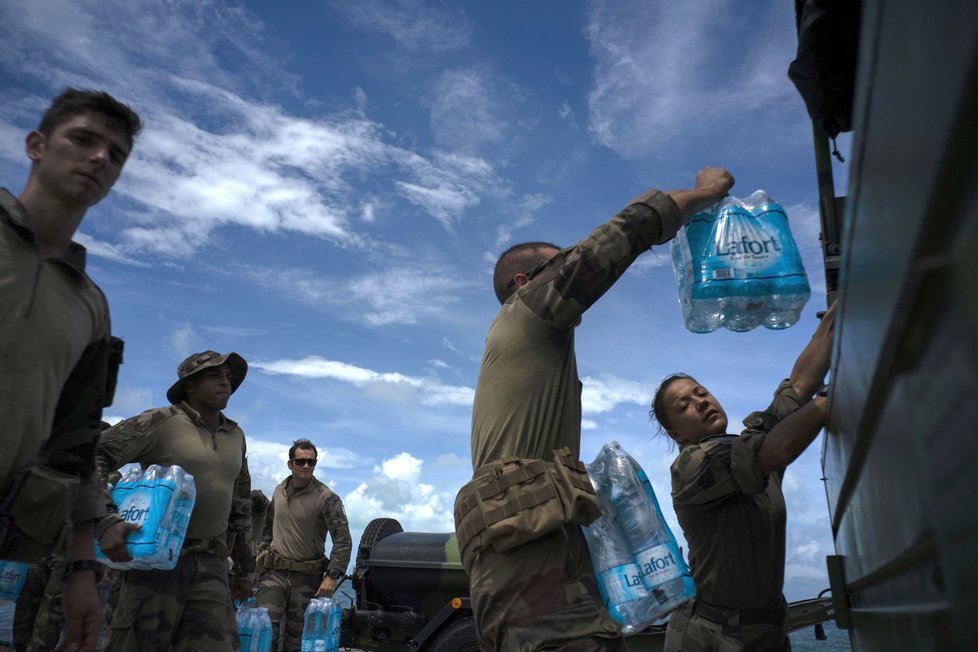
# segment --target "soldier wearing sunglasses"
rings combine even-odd
[[[288,465],[291,475],[275,488],[267,514],[258,559],[258,568],[261,578],[255,601],[256,607],[267,607],[273,626],[273,640],[278,641],[283,619],[285,623],[285,651],[299,650],[305,609],[312,597],[331,597],[346,569],[351,555],[352,541],[345,511],[341,499],[313,475],[318,457],[316,446],[307,439],[299,439],[290,447]],[[332,539],[331,557],[325,556],[325,542],[327,531]]]

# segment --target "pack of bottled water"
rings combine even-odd
[[[272,624],[266,607],[252,608],[252,598],[249,598],[247,605],[238,606],[236,617],[238,631],[240,642],[237,652],[270,652],[272,645]]]
[[[741,333],[762,325],[771,329],[784,329],[796,323],[810,295],[809,283],[783,208],[762,189],[743,199],[728,196],[707,211],[698,213],[679,232],[671,245],[671,253],[685,325],[691,332],[704,333],[724,327]]]
[[[337,601],[325,597],[312,599],[306,609],[301,641],[301,652],[338,652],[339,648],[342,619],[342,609]]]
[[[152,464],[145,469],[135,468],[122,477],[112,491],[112,497],[119,510],[119,514],[125,521],[138,524],[141,528],[128,534],[126,544],[129,554],[133,557],[132,561],[119,563],[108,560],[96,542],[96,555],[101,562],[115,569],[157,569],[168,570],[176,567],[196,498],[194,477],[177,465],[163,466]]]
[[[660,620],[696,596],[695,584],[674,537],[664,518],[649,479],[639,465],[617,442],[613,441],[604,445],[587,469],[602,509],[602,516],[584,529],[599,589],[610,613],[622,626],[622,633],[626,636],[639,632]]]

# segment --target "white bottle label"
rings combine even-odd
[[[636,562],[642,574],[643,581],[646,587],[651,588],[680,577],[682,573],[676,555],[671,546],[663,544],[642,551],[636,555]]]

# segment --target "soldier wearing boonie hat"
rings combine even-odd
[[[231,652],[239,646],[226,559],[230,555],[234,563],[234,596],[245,599],[254,582],[254,560],[252,553],[250,477],[246,460],[245,436],[241,428],[222,413],[231,395],[239,388],[247,373],[247,362],[235,352],[223,354],[209,350],[190,355],[177,367],[177,379],[166,392],[170,406],[152,409],[118,424],[103,433],[97,452],[100,473],[105,477],[110,471],[128,463],[178,465],[194,476],[197,495],[179,562],[174,570],[129,570],[124,576],[118,603],[112,618],[108,651],[183,649]],[[121,518],[114,512],[104,519],[99,527],[107,527]]]

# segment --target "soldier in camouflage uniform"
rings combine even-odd
[[[5,416],[0,438],[0,504],[17,516],[5,538],[0,538],[0,558],[38,561],[47,551],[60,555],[69,562],[63,597],[70,644],[91,647],[97,632],[101,612],[95,593],[93,523],[104,514],[99,488],[94,483],[94,453],[102,409],[111,402],[116,364],[111,364],[113,345],[107,299],[85,272],[86,249],[71,239],[89,209],[105,197],[119,177],[142,124],[135,112],[106,93],[68,88],[54,99],[36,129],[25,138],[25,150],[31,166],[26,185],[18,197],[0,188],[0,361],[0,411]],[[35,530],[28,521],[34,513],[48,520],[58,504],[67,509],[74,530],[69,550],[52,550],[60,535],[45,536],[44,542],[22,534]],[[49,491],[42,495],[35,490],[14,493],[19,480],[58,477],[56,482],[44,484]],[[125,527],[103,533],[109,549],[125,535]],[[72,502],[67,491],[56,490],[80,481]],[[110,554],[118,562],[126,557]]]
[[[235,564],[234,596],[245,600],[250,593],[254,576],[254,564],[251,551],[250,477],[247,464],[245,436],[239,425],[222,415],[231,394],[238,389],[247,371],[247,362],[234,352],[222,355],[209,350],[188,357],[178,366],[178,380],[166,393],[171,406],[153,409],[115,425],[103,434],[96,452],[100,470],[104,475],[126,463],[179,465],[195,478],[196,499],[177,567],[172,570],[129,570],[123,577],[118,603],[112,615],[110,642],[106,649],[115,652],[155,652],[171,650],[210,652],[233,652],[239,644],[226,563],[229,551]],[[102,522],[102,527],[122,518],[114,511]]]
[[[746,428],[740,436],[726,434],[727,416],[717,401],[699,382],[685,374],[673,374],[664,380],[653,398],[652,413],[666,432],[680,445],[680,454],[671,467],[673,505],[689,546],[689,563],[697,589],[696,601],[674,614],[667,628],[665,652],[729,651],[790,652],[791,645],[782,625],[787,612],[783,593],[786,511],[781,486],[785,467],[800,455],[823,427],[827,413],[826,397],[811,397],[822,384],[829,365],[835,306],[825,314],[809,344],[798,358],[788,379],[780,384],[769,407],[744,419]]]
[[[494,273],[494,289],[502,307],[488,333],[473,406],[471,449],[476,480],[463,488],[456,501],[456,524],[458,532],[459,510],[485,469],[509,457],[549,461],[553,450],[568,446],[575,461],[580,457],[581,389],[574,350],[574,333],[583,313],[609,289],[632,262],[652,245],[668,241],[695,212],[722,198],[734,183],[729,173],[716,167],[699,172],[694,190],[644,193],[577,245],[561,250],[547,243],[528,243],[511,248],[500,257]],[[519,652],[539,650],[619,650],[621,645],[619,628],[602,604],[591,568],[590,558],[579,526],[569,524],[503,552],[487,546],[466,564],[480,643],[484,651]]]
[[[283,618],[285,622],[285,651],[299,652],[305,610],[312,597],[331,597],[347,568],[352,550],[352,540],[345,511],[341,499],[313,475],[317,460],[317,448],[307,439],[298,439],[290,448],[288,466],[292,474],[276,487],[269,506],[259,552],[260,585],[255,597],[255,607],[267,607],[273,626],[273,640],[278,642]],[[325,541],[327,531],[332,539],[331,557],[325,557]]]

